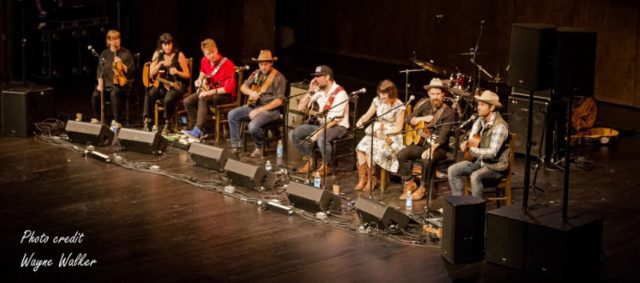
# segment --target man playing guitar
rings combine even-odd
[[[236,81],[235,76],[235,66],[233,62],[220,54],[213,39],[205,39],[201,44],[201,49],[204,55],[200,63],[200,68],[199,77],[195,80],[194,85],[199,90],[182,101],[188,113],[190,119],[196,121],[193,129],[189,131],[183,130],[184,133],[195,139],[199,139],[204,135],[202,127],[206,119],[208,111],[208,105],[213,104],[217,105],[231,103],[235,98]]]
[[[286,80],[283,74],[273,68],[273,63],[277,61],[277,57],[272,57],[271,50],[261,50],[257,59],[252,57],[252,61],[258,62],[259,69],[253,72],[241,86],[239,91],[248,96],[248,104],[239,107],[230,111],[228,115],[231,140],[231,144],[234,152],[239,152],[242,145],[239,128],[242,121],[250,121],[248,125],[248,130],[252,137],[256,146],[250,157],[258,158],[263,157],[264,136],[261,128],[265,125],[271,122],[282,118],[282,105],[284,101],[286,88]]]
[[[433,174],[432,169],[437,162],[446,158],[446,151],[448,147],[449,138],[455,117],[455,113],[448,104],[444,103],[444,94],[447,89],[440,79],[434,78],[429,84],[423,87],[427,91],[428,97],[419,101],[416,105],[413,112],[407,119],[407,123],[415,126],[422,123],[424,127],[435,127],[433,132],[429,133],[432,137],[420,144],[409,145],[396,154],[400,165],[397,173],[406,181],[404,190],[399,199],[405,199],[409,193],[414,200],[424,198],[426,190],[430,178]],[[422,181],[420,187],[416,189],[417,185],[413,179],[411,161],[423,158],[422,171]],[[420,129],[419,126],[416,131],[430,132],[426,129]],[[443,126],[437,126],[443,124]]]
[[[476,134],[480,135],[480,141],[478,146],[471,146],[468,141],[463,142],[459,147],[463,152],[467,151],[476,159],[475,161],[463,160],[453,165],[448,168],[448,176],[451,189],[453,195],[462,195],[463,191],[463,184],[462,177],[469,176],[473,196],[482,196],[483,190],[483,180],[495,180],[504,177],[508,169],[509,162],[507,141],[508,137],[508,126],[506,122],[502,117],[498,110],[502,107],[497,94],[487,90],[483,92],[480,96],[473,96],[477,102],[478,119],[474,123],[470,132],[470,138]]]

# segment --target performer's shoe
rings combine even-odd
[[[165,123],[161,133],[164,136],[168,136],[171,132],[171,121],[169,120],[165,120]]]
[[[200,139],[203,134],[201,130],[197,127],[194,127],[193,129],[189,131],[187,130],[182,130],[182,134],[183,133],[191,138],[196,139]]]
[[[358,165],[357,169],[358,175],[358,182],[355,187],[353,191],[362,191],[366,184],[368,179],[367,170],[367,165],[366,163],[364,164]]]
[[[425,196],[426,190],[422,184],[416,191],[411,194],[412,200],[419,200],[424,198]]]
[[[250,157],[255,158],[262,158],[264,156],[264,152],[262,148],[257,148],[251,153]]]
[[[367,167],[368,173],[369,178],[367,183],[363,189],[364,192],[374,191],[377,185],[376,167],[374,165],[373,170],[370,170],[369,167]]]
[[[329,175],[333,173],[333,170],[331,166],[324,164],[326,165],[322,165],[317,171],[320,175],[324,175],[326,172],[326,175]]]
[[[151,119],[149,118],[144,118],[143,123],[143,129],[141,130],[148,132],[152,131],[151,130],[151,128],[149,127],[151,123]]]
[[[309,160],[301,167],[296,170],[296,172],[302,174],[306,174],[308,171],[313,169],[313,166],[314,164],[312,160]]]
[[[417,188],[417,185],[413,179],[409,179],[411,180],[406,181],[403,192],[400,196],[399,199],[402,200],[406,200],[406,198],[408,194],[412,194]]]

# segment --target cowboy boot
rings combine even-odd
[[[359,180],[354,189],[355,191],[359,191],[363,190],[363,189],[367,183],[368,179],[367,168],[368,170],[366,163],[357,166]]]
[[[426,190],[424,186],[422,184],[418,189],[411,194],[412,200],[420,200],[425,197]]]
[[[407,195],[410,194],[411,194],[416,190],[417,186],[414,180],[413,179],[409,179],[411,180],[406,181],[403,192],[399,198],[401,200],[406,200]]]
[[[308,160],[303,166],[297,169],[296,171],[301,174],[306,174],[308,171],[313,169],[314,164],[313,159]]]
[[[373,166],[373,167],[368,173],[369,178],[367,183],[363,189],[364,192],[368,192],[373,190],[376,188],[377,182],[376,166]]]

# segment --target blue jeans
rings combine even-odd
[[[483,180],[498,180],[505,176],[505,172],[494,171],[486,167],[481,167],[479,163],[476,163],[465,160],[452,165],[448,169],[448,178],[452,193],[452,195],[462,195],[463,191],[463,184],[462,177],[469,176],[471,185],[472,195],[475,196],[482,197],[484,187],[483,184]]]
[[[228,113],[229,125],[232,147],[242,147],[242,141],[240,135],[240,125],[242,121],[250,121],[248,125],[248,131],[252,137],[256,145],[256,148],[263,148],[265,138],[262,129],[263,126],[273,121],[281,119],[281,113],[277,110],[265,111],[258,114],[252,119],[249,118],[249,114],[254,108],[244,105],[232,110]]]
[[[346,135],[347,129],[342,126],[335,126],[326,130],[326,141],[325,138],[325,134],[321,134],[316,142],[322,156],[324,164],[331,164],[332,150],[331,141]],[[316,125],[304,124],[297,127],[292,131],[290,133],[290,138],[297,149],[305,156],[312,156],[312,151],[313,149],[305,139],[319,127]]]

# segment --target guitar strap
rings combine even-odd
[[[215,76],[220,70],[223,65],[227,60],[226,56],[225,58],[224,56],[216,66],[212,72],[208,75],[207,74],[207,78],[211,78]]]
[[[331,108],[337,94],[344,89],[341,85],[340,87],[336,88],[330,95],[327,102],[323,107],[322,111],[326,111]]]
[[[433,125],[436,125],[439,121],[444,111],[444,103],[443,106],[442,106],[435,112],[433,120],[434,121]]]
[[[261,86],[260,89],[259,93],[264,93],[271,85],[272,84],[275,77],[278,72],[275,68],[271,68],[273,69],[270,72],[270,73],[267,78]]]

